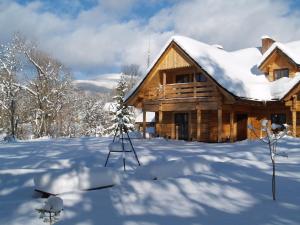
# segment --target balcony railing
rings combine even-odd
[[[216,90],[214,86],[210,85],[205,82],[195,82],[191,83],[178,83],[162,85],[160,87],[156,88],[149,88],[145,93],[145,97],[149,99],[164,99],[185,98],[206,98],[215,97],[216,95]]]

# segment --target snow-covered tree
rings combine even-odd
[[[63,210],[63,201],[60,197],[54,196],[50,196],[46,201],[43,206],[42,208],[36,209],[39,214],[40,214],[40,218],[43,219],[43,222],[48,224],[51,225],[56,224],[54,223],[58,222],[60,214]]]
[[[63,64],[46,53],[39,50],[32,44],[22,42],[21,47],[22,51],[25,55],[29,63],[31,64],[35,71],[33,78],[29,80],[28,86],[35,94],[32,95],[32,100],[30,106],[32,114],[32,120],[35,136],[39,137],[47,135],[50,136],[54,136],[57,132],[57,127],[54,126],[58,124],[57,120],[62,114],[66,107],[69,107],[70,101],[68,101],[68,96],[73,92],[72,80],[69,72]]]
[[[96,95],[97,96],[86,95],[88,96],[84,96],[81,102],[80,114],[81,126],[81,134],[83,135],[94,136],[102,136],[106,127],[107,127],[108,123],[108,114],[104,109],[104,105],[105,103],[103,97]]]
[[[131,89],[136,83],[140,77],[141,73],[140,66],[136,64],[129,64],[127,65],[123,65],[121,71],[127,83],[128,89]]]
[[[2,121],[4,123],[3,125],[5,128],[7,123],[9,125],[8,129],[11,139],[15,139],[18,120],[17,106],[21,87],[17,80],[17,73],[20,69],[19,64],[17,57],[17,49],[15,44],[16,43],[12,42],[8,44],[0,46],[0,105]]]
[[[113,98],[113,99],[115,103],[115,109],[111,114],[111,119],[112,125],[108,127],[105,131],[106,134],[112,135],[117,128],[120,123],[124,124],[125,128],[128,130],[133,130],[134,128],[135,117],[134,116],[133,110],[132,108],[127,106],[124,102],[124,97],[126,93],[128,90],[128,86],[125,75],[121,75],[116,88],[116,94]]]
[[[273,200],[276,200],[276,156],[282,156],[287,157],[287,154],[284,152],[278,152],[277,149],[278,141],[283,137],[288,134],[289,130],[289,126],[287,124],[279,125],[281,124],[272,123],[270,126],[268,120],[262,120],[261,123],[261,128],[259,129],[254,128],[250,123],[248,127],[254,134],[259,140],[268,145],[269,152],[272,164],[272,194]],[[261,137],[259,137],[256,131],[258,130],[260,134],[261,133],[265,133],[265,136]]]

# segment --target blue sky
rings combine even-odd
[[[94,0],[78,0],[80,1],[74,0],[40,0],[44,3],[41,9],[41,12],[50,12],[55,14],[59,16],[64,16],[62,15],[67,14],[67,16],[76,17],[80,11],[88,10],[98,5],[100,1]],[[158,1],[140,0],[138,4],[133,5],[130,11],[130,15],[124,15],[124,19],[130,19],[136,17],[147,19],[154,15],[160,10],[171,6],[179,0],[162,0]],[[25,5],[32,2],[35,2],[35,0],[16,0],[20,4]]]
[[[0,27],[1,33],[0,42],[6,41],[16,31],[20,32],[29,38],[36,40],[41,48],[59,59],[72,69],[73,73],[80,79],[89,79],[102,74],[119,72],[122,65],[134,63],[145,69],[147,60],[147,52],[150,47],[152,60],[167,40],[173,35],[178,34],[188,36],[210,44],[222,44],[226,50],[234,50],[247,47],[260,45],[260,37],[266,34],[282,42],[300,40],[300,1],[296,0],[233,0],[229,1],[219,0],[43,0],[0,0]]]

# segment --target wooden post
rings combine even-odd
[[[221,142],[222,140],[222,109],[218,109],[218,142]]]
[[[234,136],[234,112],[232,111],[230,111],[230,142],[233,142],[235,137]]]
[[[197,90],[196,87],[196,74],[194,71],[193,76],[193,84],[194,98],[195,98],[197,93],[196,90]]]
[[[146,112],[143,108],[143,138],[146,138]]]
[[[159,135],[161,138],[162,134],[162,124],[163,114],[162,110],[159,110],[159,114],[158,118],[159,122],[158,120],[159,124]]]
[[[297,108],[297,95],[294,95],[292,99],[292,132],[294,137],[296,137],[297,129],[297,110],[296,112]]]
[[[201,110],[199,109],[197,109],[197,140],[200,141],[201,135]]]
[[[292,113],[292,132],[294,137],[296,137],[296,135],[297,129],[296,131],[297,126],[296,121],[297,123],[297,111],[293,110]]]
[[[175,123],[175,112],[172,112],[172,117],[171,132],[171,137],[172,139],[176,139],[176,133],[175,128],[176,130]]]
[[[167,73],[163,72],[163,96],[165,100],[165,93],[166,79],[166,74]]]
[[[191,142],[192,138],[192,112],[190,112],[192,111],[188,112],[188,138]]]

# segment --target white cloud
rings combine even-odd
[[[171,29],[178,33],[193,37],[200,40],[211,43],[219,43],[230,49],[236,49],[260,44],[259,38],[264,34],[268,34],[277,38],[281,41],[288,41],[296,38],[300,39],[300,30],[298,29],[300,22],[296,13],[291,13],[286,1],[256,0],[247,1],[243,0],[221,1],[223,0],[192,0],[190,1],[183,1],[168,9],[164,9],[151,19],[150,26],[156,28],[162,31],[166,28]]]
[[[290,12],[286,1],[256,0],[249,1],[241,0],[224,1],[220,0],[199,0],[175,1],[173,6],[161,10],[148,20],[141,15],[129,16],[135,4],[144,4],[136,0],[128,0],[120,1],[115,0],[111,1],[102,1],[91,9],[81,11],[76,17],[60,16],[39,10],[43,7],[42,2],[34,2],[24,6],[13,2],[7,1],[0,3],[0,28],[3,40],[13,32],[20,31],[31,38],[37,39],[39,44],[42,48],[58,58],[75,70],[83,74],[87,71],[95,71],[113,67],[117,69],[123,64],[135,63],[146,66],[148,45],[150,41],[152,60],[168,38],[175,33],[192,37],[212,44],[217,43],[222,45],[227,49],[236,49],[260,44],[260,35],[267,34],[274,37],[280,41],[287,41],[300,39],[300,35],[298,14]]]

